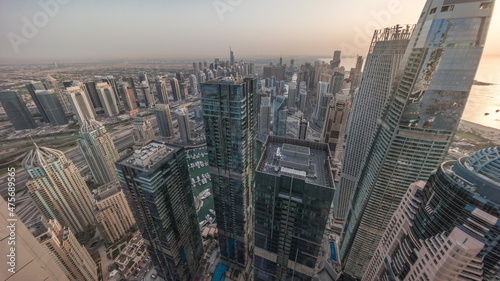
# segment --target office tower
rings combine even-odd
[[[182,72],[177,72],[176,75],[176,79],[179,81],[183,82],[185,80],[184,75],[184,73]]]
[[[32,98],[32,99],[41,115],[43,122],[48,123],[49,121],[48,117],[45,112],[38,99],[35,92],[38,90],[38,91],[42,91],[46,90],[45,86],[41,82],[37,81],[32,81],[30,82],[25,84],[26,87]]]
[[[187,166],[186,153],[182,147],[169,145],[158,141],[154,141],[116,163],[120,181],[130,205],[138,226],[146,243],[148,252],[154,264],[159,276],[165,280],[193,280],[203,255],[203,249],[201,238]]]
[[[134,89],[127,83],[120,83],[118,86],[118,90],[121,96],[121,99],[124,103],[126,110],[131,111],[133,111],[137,109],[137,102],[135,96],[133,92]]]
[[[180,98],[183,100],[187,98],[188,96],[188,84],[183,82],[183,83],[178,84],[180,85]]]
[[[115,95],[112,88],[109,84],[102,82],[96,84],[96,90],[104,110],[105,114],[111,117],[117,115],[119,112],[116,99],[115,100]]]
[[[250,75],[256,74],[255,73],[255,64],[253,63],[249,63],[248,71]]]
[[[102,104],[99,98],[96,87],[96,83],[92,81],[87,81],[89,82],[84,82],[84,84],[86,88],[93,106],[95,110],[96,109],[103,108]]]
[[[147,143],[152,140],[154,140],[155,134],[154,135],[154,130],[150,122],[146,119],[142,117],[138,116],[134,117],[134,121],[132,133],[134,140],[134,149],[139,148],[143,146]]]
[[[297,83],[295,82],[291,82],[289,86],[288,93],[287,107],[290,109],[295,108],[296,106],[295,104],[297,92]]]
[[[159,129],[159,134],[164,137],[170,138],[175,136],[175,133],[173,125],[170,107],[168,104],[157,104],[155,110],[156,119],[157,121],[157,125]]]
[[[343,93],[344,92],[340,92],[336,94],[334,99],[330,103],[327,112],[327,116],[321,137],[321,142],[328,144],[333,158],[340,159],[339,157],[342,157],[342,148],[344,144],[344,138],[347,121],[350,109],[350,96]]]
[[[263,152],[259,163],[256,168],[255,183],[255,216],[254,235],[255,243],[254,254],[255,280],[311,280],[317,272],[316,265],[322,255],[320,251],[334,192],[333,181],[329,165],[329,150],[326,144],[280,137],[269,136],[263,148]]]
[[[149,82],[147,77],[147,73],[143,71],[139,71],[141,72],[138,72],[139,83],[145,82],[144,81],[148,83]]]
[[[101,230],[100,233],[103,234],[106,243],[113,243],[127,234],[135,224],[135,222],[124,193],[120,188],[120,184],[117,180],[101,186],[95,191],[94,196],[96,211],[95,215],[98,226]]]
[[[33,117],[26,106],[20,95],[16,92],[9,90],[0,91],[0,101],[4,110],[9,118],[10,121],[13,125],[16,130],[33,129],[37,127],[37,126]]]
[[[88,252],[83,245],[78,242],[72,230],[66,226],[61,226],[57,220],[51,219],[48,222],[40,221],[36,223],[36,226],[32,224],[34,234],[39,243],[43,245],[50,253],[51,257],[54,257],[62,270],[70,280],[87,281],[98,281],[97,266]]]
[[[30,178],[26,185],[33,200],[38,208],[47,219],[56,219],[61,225],[70,227],[76,233],[80,233],[86,231],[88,227],[94,225],[94,218],[92,210],[92,196],[83,178],[77,168],[70,160],[66,158],[62,152],[57,150],[43,147],[39,147],[35,145],[35,149],[28,152],[21,164],[27,172]]]
[[[7,227],[6,230],[1,232],[0,241],[0,247],[4,252],[2,259],[3,280],[20,281],[28,280],[39,281],[45,280],[64,281],[70,281],[65,273],[58,265],[55,257],[49,255],[49,251],[35,239],[32,234],[16,215],[9,214],[10,205],[4,200],[0,200],[0,219],[5,223],[3,227]],[[18,220],[15,224],[15,237],[11,238],[10,233],[9,220]],[[9,249],[12,245],[11,241],[15,241],[15,251],[13,257],[15,261],[11,263],[10,259],[12,254]],[[14,271],[9,271],[12,267],[14,267]]]
[[[54,126],[66,125],[68,122],[64,109],[61,103],[54,90],[50,89],[51,90],[40,91],[36,91],[36,95],[47,116],[49,119],[50,123]]]
[[[299,124],[298,139],[302,140],[306,140],[307,136],[307,132],[309,123],[305,118],[301,117]]]
[[[120,104],[122,104],[122,102],[120,99],[118,88],[115,78],[111,75],[107,75],[109,76],[105,76],[101,77],[101,81],[104,82],[108,83],[112,88],[115,95],[115,100]]]
[[[116,175],[114,169],[114,162],[119,158],[119,154],[113,142],[111,135],[107,132],[105,127],[99,122],[93,119],[89,119],[84,121],[80,129],[79,134],[80,138],[76,141],[94,178],[94,181],[99,185],[111,182],[116,180]]]
[[[176,110],[178,125],[181,141],[186,144],[190,142],[191,137],[190,134],[191,134],[189,120],[189,113],[187,108],[181,108]]]
[[[362,71],[361,73],[363,62],[363,57],[358,55],[356,63],[356,67],[353,69],[351,69],[351,74],[350,72],[351,80],[351,85],[350,94],[352,95],[354,92],[356,88],[358,88],[361,81],[361,79]]]
[[[442,163],[436,172],[431,175],[427,183],[421,181],[411,184],[390,221],[363,276],[363,280],[457,280],[498,280],[500,273],[500,255],[498,251],[500,236],[500,147],[480,150],[468,158],[464,157],[458,161],[450,161]]]
[[[279,59],[279,64],[277,65],[282,66],[283,66],[283,59],[281,56]]]
[[[193,71],[196,73],[198,70],[198,64],[195,62],[193,62],[192,66],[193,64]]]
[[[181,96],[180,88],[178,80],[176,78],[172,78],[171,80],[170,78],[170,83],[172,91],[172,96],[173,94],[174,101],[178,101],[182,99]]]
[[[147,107],[149,107],[155,104],[154,99],[149,86],[148,82],[144,81],[140,83],[140,88],[142,96],[142,97],[140,100],[140,102],[144,104]]]
[[[257,80],[252,78],[230,78],[226,77],[204,82],[201,86],[203,114],[211,172],[212,186],[218,231],[219,244],[222,258],[234,264],[245,267],[252,248],[252,208],[253,196],[252,192],[254,157],[254,122],[253,97],[256,92]]]
[[[330,82],[330,86],[329,93],[333,94],[334,95],[341,91],[343,87],[344,79],[344,74],[340,72],[334,72],[334,73],[331,78]]]
[[[364,76],[357,94],[354,98],[346,129],[345,157],[343,162],[339,187],[336,191],[334,202],[334,218],[339,221],[343,221],[347,212],[350,200],[371,142],[375,133],[377,122],[381,117],[391,90],[392,82],[410,39],[412,29],[406,30],[397,25],[393,27],[375,31],[365,65]]]
[[[156,87],[156,91],[158,99],[160,104],[168,104],[169,102],[169,100],[167,88],[167,83],[164,81],[159,77],[157,77],[155,82]]]
[[[71,113],[69,102],[66,97],[62,92],[59,85],[58,81],[54,78],[52,76],[48,75],[43,81],[44,84],[46,89],[50,89],[54,90],[54,93],[56,97],[61,105],[63,109],[65,114],[67,114]]]
[[[298,106],[299,110],[303,112],[306,110],[307,100],[307,87],[305,82],[303,81],[301,81],[298,86],[299,98],[299,102]]]
[[[270,78],[274,76],[276,80],[280,81],[285,79],[285,67],[283,66],[273,66],[269,65],[271,66],[264,66],[263,71],[263,78]]]
[[[86,93],[81,88],[76,86],[66,88],[66,92],[70,103],[76,118],[79,124],[82,125],[85,120],[94,119],[95,115],[94,109],[92,107],[91,102]]]
[[[234,66],[235,64],[234,54],[231,48],[230,49],[230,66]]]
[[[341,52],[340,50],[336,50],[335,52],[334,50],[333,58],[330,62],[330,67],[333,68],[331,69],[340,67],[341,58]]]
[[[286,129],[287,125],[287,117],[288,111],[286,105],[286,99],[282,96],[277,96],[275,102],[274,101],[273,120],[273,135],[278,136],[285,136],[287,131]]]
[[[329,83],[321,82],[319,82],[317,92],[316,107],[315,114],[315,118],[320,121],[324,121],[326,116],[326,109],[328,106],[329,102],[333,97],[334,96],[329,95],[328,98],[324,99],[324,98],[328,93]],[[325,104],[325,102],[328,102],[328,103]]]
[[[134,96],[137,102],[138,98],[138,96],[135,83],[133,77],[124,77],[123,80],[129,84],[129,89],[130,87],[133,91]]]
[[[266,134],[269,133],[271,120],[271,101],[270,97],[265,96],[261,98],[261,102],[259,108],[259,120],[258,124],[259,128],[259,132]]]
[[[401,68],[401,78],[396,81],[395,88],[374,139],[356,187],[346,220],[345,234],[343,235],[340,253],[345,272],[356,277],[361,277],[372,256],[384,230],[410,183],[420,180],[427,180],[431,172],[438,167],[444,158],[458,125],[470,91],[481,55],[492,12],[492,2],[465,2],[457,0],[446,1],[443,6],[439,0],[429,0],[415,28]]]
[[[198,93],[198,82],[196,76],[197,75],[191,74],[189,77],[189,79],[191,95],[197,95]]]

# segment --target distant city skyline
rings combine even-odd
[[[45,60],[89,60],[213,57],[229,60],[229,47],[233,49],[236,61],[242,58],[254,56],[331,56],[335,50],[341,50],[343,56],[356,55],[366,55],[373,30],[387,27],[400,23],[412,23],[417,21],[424,1],[377,0],[368,2],[352,2],[319,0],[312,2],[287,2],[280,0],[274,2],[233,0],[165,2],[153,0],[149,1],[94,1],[44,0],[31,3],[11,0],[5,0],[0,3],[0,37],[0,58],[3,63],[21,63]],[[494,47],[500,43],[500,12],[495,10],[484,55],[500,55],[500,50]]]

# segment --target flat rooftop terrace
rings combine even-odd
[[[166,143],[161,142],[157,141],[152,141],[141,148],[135,151],[130,155],[120,161],[121,164],[128,166],[145,170],[148,170],[157,163],[163,159],[169,154],[175,150],[171,147],[167,146]]]
[[[303,179],[308,183],[333,188],[333,181],[329,163],[329,155],[328,146],[325,144],[287,138],[281,137],[270,136],[267,140],[259,163],[257,167],[257,171],[268,174],[278,176],[287,176],[295,178]]]

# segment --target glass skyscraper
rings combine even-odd
[[[152,141],[116,163],[118,176],[138,226],[146,243],[148,250],[159,276],[166,280],[194,280],[203,254],[203,249],[201,238],[189,176],[185,151],[182,147],[170,145],[157,141]]]
[[[245,267],[250,253],[252,239],[252,191],[254,160],[254,123],[253,96],[257,88],[257,80],[250,78],[243,78],[221,77],[201,84],[203,116],[205,128],[209,161],[218,231],[219,244],[222,258],[231,263]]]
[[[377,121],[381,118],[391,90],[393,80],[409,42],[414,26],[404,27],[398,25],[393,27],[375,31],[367,58],[360,87],[353,99],[353,104],[349,114],[346,130],[346,141],[344,157],[339,187],[336,191],[334,201],[334,218],[339,221],[343,221],[347,212],[352,194],[358,177],[377,127]]]
[[[254,257],[254,279],[263,281],[286,280],[306,281],[312,279],[318,271],[316,267],[318,260],[322,256],[320,251],[334,192],[333,179],[328,159],[330,155],[329,149],[327,144],[274,136],[269,136],[262,150],[262,156],[256,170],[255,181],[255,215],[254,236],[255,240]]]
[[[37,127],[37,126],[33,117],[26,106],[21,96],[16,92],[9,90],[0,91],[0,102],[10,121],[13,125],[16,130],[33,129]]]
[[[411,38],[401,64],[401,72],[397,73],[395,87],[370,148],[367,159],[357,182],[346,218],[341,243],[340,254],[344,273],[360,278],[363,274],[392,215],[396,209],[410,184],[419,180],[427,180],[431,173],[443,160],[457,128],[467,100],[481,56],[492,13],[493,1],[429,0],[425,6]]]
[[[500,279],[500,146],[479,151],[469,157],[465,157],[457,161],[444,162],[426,183],[421,181],[411,185],[390,222],[364,275],[363,280],[494,280]]]

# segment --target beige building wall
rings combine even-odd
[[[69,280],[50,253],[46,248],[37,241],[23,223],[16,216],[10,217],[8,213],[7,204],[4,200],[0,200],[0,253],[2,253],[0,260],[0,275],[2,280],[17,281],[65,281]],[[13,273],[7,270],[11,267],[6,263],[11,259],[7,257],[11,247],[15,247],[15,268]],[[15,245],[9,245],[10,230],[6,227],[12,222],[15,223]],[[8,219],[15,219],[18,221],[8,221]]]

